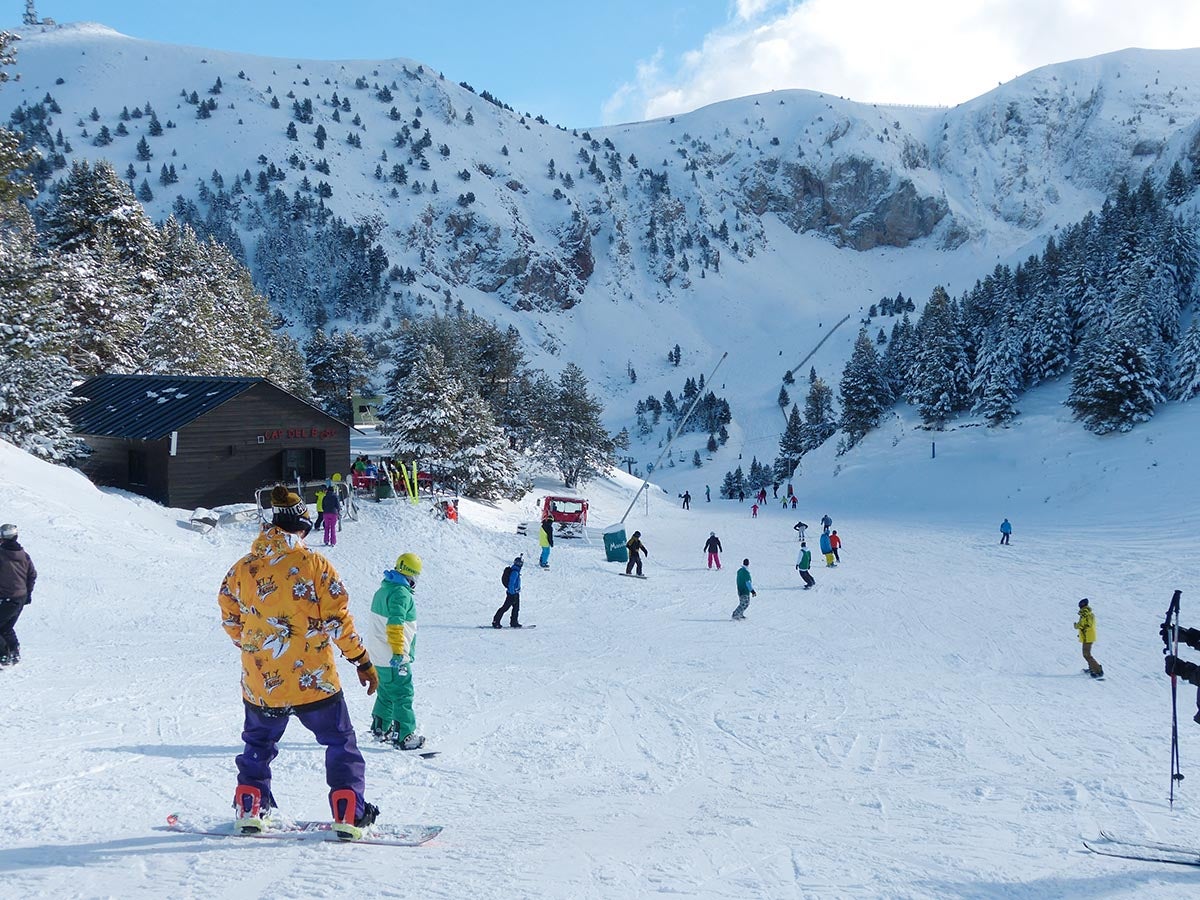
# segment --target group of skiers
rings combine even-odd
[[[366,634],[361,636],[349,611],[349,593],[329,560],[303,543],[314,526],[302,497],[280,484],[271,493],[272,520],[256,537],[249,552],[228,571],[217,594],[224,628],[241,654],[244,710],[243,752],[236,757],[235,828],[246,835],[263,831],[276,804],[271,791],[271,764],[290,718],[294,715],[326,749],[325,762],[334,832],[344,840],[358,840],[379,815],[379,808],[365,799],[365,768],[337,673],[334,647],[355,666],[357,679],[376,700],[371,721],[371,736],[402,750],[418,749],[425,739],[416,733],[411,669],[416,642],[413,594],[422,570],[422,560],[412,552],[401,553],[373,596]],[[298,601],[303,601],[303,620],[296,614]]]
[[[836,530],[831,530],[832,520],[826,513],[821,520],[823,529],[820,541],[821,551],[824,555],[827,567],[835,567],[840,561],[841,540]],[[743,620],[751,598],[757,595],[753,589],[749,568],[749,559],[745,559],[738,571],[736,584],[739,603],[732,616],[733,620]],[[816,584],[811,574],[812,554],[803,537],[807,524],[799,521],[793,528],[799,532],[801,540],[800,550],[795,565],[807,591]],[[721,542],[715,532],[711,532],[703,546],[707,559],[707,569],[721,571],[720,554],[723,550]],[[635,532],[635,538],[641,535]],[[630,566],[634,565],[631,558]],[[638,564],[640,575],[640,560]]]

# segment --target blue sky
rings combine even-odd
[[[520,111],[546,115],[553,122],[571,126],[600,124],[603,103],[636,73],[637,62],[660,51],[672,57],[699,43],[707,32],[727,19],[728,0],[691,0],[665,3],[642,0],[606,0],[600,3],[483,2],[464,0],[449,3],[352,0],[343,3],[267,0],[189,2],[185,0],[37,0],[37,13],[62,21],[98,21],[133,37],[264,55],[309,58],[414,58],[453,78],[490,91]],[[24,9],[22,0],[7,0],[5,22],[17,24]]]
[[[1200,47],[1199,0],[608,0],[601,2],[448,2],[268,0],[38,0],[38,13],[62,21],[99,21],[133,37],[271,56],[354,59],[410,58],[492,93],[515,108],[572,128],[682,113],[719,100],[779,89],[806,88],[868,102],[952,105],[972,98],[1039,66],[1132,47],[1163,49]],[[16,25],[25,6],[21,0],[5,0],[10,22]]]

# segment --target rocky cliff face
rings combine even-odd
[[[131,162],[138,180],[167,160],[192,177],[155,184],[147,207],[156,218],[165,218],[181,200],[205,202],[214,192],[252,260],[270,194],[318,203],[352,223],[366,219],[385,223],[377,232],[390,264],[417,276],[392,287],[399,303],[444,300],[474,290],[522,311],[569,310],[589,297],[680,295],[701,279],[772,253],[769,224],[774,221],[856,252],[920,244],[947,249],[1000,230],[1017,244],[1092,209],[1121,177],[1163,174],[1176,158],[1200,160],[1195,144],[1200,113],[1200,51],[1128,52],[1044,68],[953,109],[882,108],[805,91],[787,91],[718,104],[671,120],[570,132],[502,106],[409,60],[370,63],[288,62],[141,42],[97,26],[26,33],[18,49],[20,80],[4,86],[10,104],[45,117],[46,153],[65,164],[85,156],[110,158],[120,171]],[[217,107],[200,116],[192,98],[221,78]],[[148,134],[153,163],[134,158],[139,137]],[[148,103],[168,129],[148,133]],[[102,125],[117,137],[98,147],[96,137]]]

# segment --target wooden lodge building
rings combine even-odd
[[[350,426],[263,378],[132,375],[103,375],[88,379],[73,391],[82,400],[69,414],[76,433],[92,448],[93,454],[79,461],[80,468],[97,484],[125,489],[148,497],[166,506],[187,509],[253,501],[255,489],[280,481],[311,481],[347,471],[350,464]]]

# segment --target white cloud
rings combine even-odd
[[[785,88],[807,88],[869,102],[953,104],[967,100],[1038,66],[1130,47],[1177,48],[1200,46],[1200,2],[1193,0],[804,0],[780,10],[777,0],[735,0],[728,22],[706,35],[701,45],[671,63],[660,57],[639,63],[634,78],[616,90],[602,108],[605,123],[681,113],[723,99]]]

